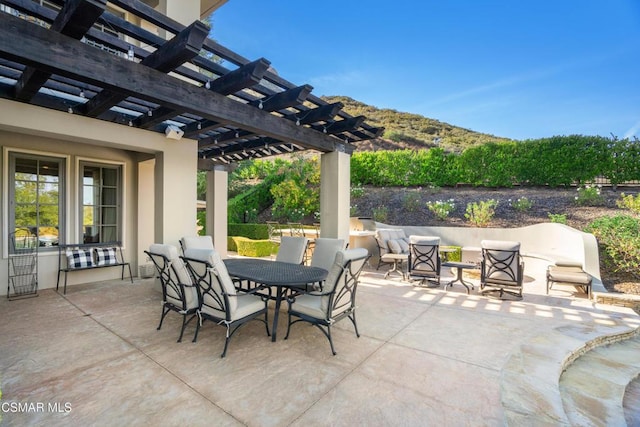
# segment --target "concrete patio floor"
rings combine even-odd
[[[226,359],[219,358],[224,344],[224,328],[206,322],[196,343],[191,342],[195,325],[189,324],[182,343],[176,343],[181,319],[171,312],[160,331],[156,330],[160,314],[161,291],[153,280],[116,281],[70,286],[65,297],[52,290],[42,290],[37,298],[0,302],[0,387],[2,391],[2,425],[244,425],[255,426],[362,425],[570,425],[562,407],[558,383],[564,366],[586,347],[613,339],[619,334],[632,334],[640,325],[640,318],[629,309],[594,304],[572,287],[559,287],[545,296],[544,281],[528,277],[523,301],[502,301],[481,296],[476,290],[467,295],[459,284],[447,290],[413,286],[398,279],[384,280],[381,272],[370,269],[363,273],[358,291],[358,321],[361,337],[357,339],[349,321],[339,322],[333,330],[337,355],[332,357],[327,339],[316,329],[303,323],[294,325],[289,339],[285,341],[286,315],[280,317],[277,342],[270,341],[261,322],[249,322],[232,337]],[[30,405],[13,412],[17,402]]]

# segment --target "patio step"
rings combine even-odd
[[[632,338],[591,350],[572,363],[563,374],[560,379],[560,390],[565,411],[572,425],[638,425],[640,421],[640,401],[636,398],[640,387],[640,334]],[[629,398],[624,397],[628,392]],[[636,396],[635,400],[632,395]]]
[[[520,347],[520,351],[511,355],[502,372],[501,387],[501,399],[507,425],[546,425],[563,426],[586,425],[626,425],[623,403],[626,386],[640,381],[640,344],[640,330],[621,323],[602,329],[595,324],[570,325],[558,328],[543,335],[536,336]],[[634,416],[632,406],[638,406],[633,401],[630,405],[629,417],[638,417],[638,408]]]

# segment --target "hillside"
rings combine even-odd
[[[367,118],[366,123],[376,127],[384,127],[385,131],[381,138],[369,141],[358,143],[358,150],[367,151],[385,149],[390,150],[406,148],[413,149],[431,148],[438,146],[450,151],[461,151],[468,146],[487,142],[508,141],[508,139],[476,132],[416,114],[401,112],[390,109],[382,109],[362,103],[351,98],[342,96],[323,96],[322,98],[328,102],[340,102],[344,104],[344,111],[354,116],[363,115]]]

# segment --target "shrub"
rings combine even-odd
[[[365,190],[363,186],[359,184],[355,184],[357,185],[352,186],[350,190],[350,194],[352,198],[359,198],[365,195]]]
[[[567,224],[567,219],[566,214],[558,214],[548,213],[548,215],[550,222],[554,223]]]
[[[487,227],[495,215],[495,210],[499,202],[493,199],[483,201],[475,202],[467,204],[465,216],[471,223],[478,227]]]
[[[410,212],[415,212],[419,211],[420,207],[420,197],[418,193],[412,192],[405,192],[403,195],[402,204],[404,209]]]
[[[238,255],[252,257],[265,257],[277,252],[277,244],[268,240],[254,240],[239,236],[234,236],[232,239],[236,246]]]
[[[577,192],[579,193],[575,197],[576,204],[583,206],[600,206],[604,204],[604,199],[601,195],[601,190],[600,186],[594,186],[586,185],[583,187],[578,187]]]
[[[455,208],[454,199],[450,199],[446,201],[430,201],[426,204],[428,209],[435,215],[437,219],[441,220],[445,220],[449,215]]]
[[[258,224],[242,223],[236,224],[230,223],[227,227],[228,236],[241,236],[246,237],[252,239],[268,239],[269,236],[267,224]]]
[[[388,221],[388,210],[387,206],[380,206],[378,207],[373,209],[373,219],[378,222],[382,222],[384,223]]]
[[[632,194],[626,195],[623,192],[620,199],[616,201],[616,205],[622,209],[628,209],[636,213],[640,213],[640,193],[635,196],[631,195]]]
[[[586,231],[594,234],[601,246],[601,250],[604,254],[603,258],[603,262],[612,267],[613,271],[628,273],[637,278],[640,278],[640,218],[633,217],[628,215],[618,215],[618,216],[598,218],[587,226]]]
[[[520,212],[525,212],[530,210],[533,206],[533,201],[530,200],[526,197],[521,197],[516,200],[512,202],[513,201],[509,200],[510,205],[516,210]]]

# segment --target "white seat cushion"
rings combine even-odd
[[[204,236],[186,236],[182,238],[183,249],[186,251],[188,249],[214,249],[213,241],[211,236],[206,235]]]
[[[314,318],[321,319],[326,319],[327,315],[326,308],[323,312],[322,305],[322,300],[327,297],[314,296],[313,294],[307,294],[296,297],[295,302],[293,305],[292,309],[299,312],[307,315]]]
[[[230,312],[230,321],[235,321],[261,310],[265,308],[265,303],[259,296],[251,294],[240,294],[229,297],[230,303],[232,300],[236,308]],[[226,314],[224,311],[213,308],[209,304],[208,306],[206,296],[203,305],[200,310],[201,313],[210,315],[210,316],[221,319],[226,319]]]

